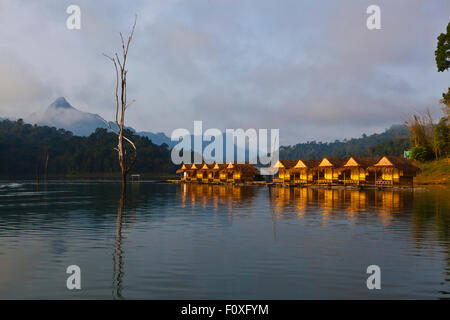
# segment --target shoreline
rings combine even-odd
[[[419,167],[421,171],[414,179],[414,185],[445,185],[450,186],[450,158],[445,158],[443,159],[435,160],[427,162],[419,162],[415,161],[414,164]]]
[[[328,185],[324,184],[300,184],[292,185],[262,181],[255,181],[243,183],[237,183],[217,182],[209,183],[193,181],[185,181],[169,179],[160,181],[160,182],[176,184],[208,185],[214,186],[258,186],[271,187],[294,188],[328,189],[338,189],[361,190],[413,190],[418,188],[429,187],[441,187],[450,188],[450,184],[442,183],[415,184],[412,186],[396,186],[382,185],[378,186],[374,185],[355,185],[347,184],[349,185],[333,184]]]
[[[327,188],[365,189],[409,189],[423,187],[439,187],[450,188],[450,182],[448,181],[425,180],[415,181],[413,186],[396,186],[382,185],[378,186],[372,185],[359,185],[347,184],[349,185],[333,184],[328,185],[326,184],[321,185],[315,184],[301,184],[291,185],[262,181],[256,181],[241,183],[230,183],[220,182],[208,183],[193,181],[181,181],[170,175],[145,175],[137,180],[132,180],[130,176],[127,180],[129,183],[146,182],[152,181],[157,183],[188,184],[221,185],[252,186],[267,186],[290,187],[307,187],[312,188],[316,187]],[[60,181],[68,180],[69,181],[85,180],[92,181],[120,181],[120,176],[106,176],[70,176],[50,177],[46,180],[42,178],[38,180],[32,177],[0,177],[0,181],[33,181],[44,184],[45,182]]]

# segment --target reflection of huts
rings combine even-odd
[[[367,168],[374,165],[377,161],[377,159],[370,158],[356,157],[350,157],[343,166],[340,171],[344,184],[375,184],[375,173],[372,171],[368,171]]]
[[[200,207],[215,210],[226,207],[228,209],[228,213],[231,214],[234,204],[238,203],[239,207],[245,207],[250,206],[256,194],[255,188],[245,188],[240,186],[232,185],[195,184],[183,184],[180,189],[181,193],[181,204],[183,208],[189,207],[194,208]]]
[[[316,180],[316,176],[314,173],[314,168],[315,168],[319,165],[320,161],[318,160],[298,160],[296,164],[290,171],[291,178],[296,185],[298,183],[303,184],[310,183]]]
[[[246,163],[234,163],[230,162],[225,170],[226,174],[226,181],[228,182],[239,183],[244,182],[253,181],[258,173],[258,171],[252,164]]]
[[[273,178],[273,182],[278,183],[285,183],[289,184],[289,183],[293,182],[293,177],[292,175],[292,180],[291,182],[291,177],[290,170],[296,165],[298,161],[296,160],[278,160],[272,167],[275,173]]]
[[[375,183],[378,185],[413,185],[413,177],[421,170],[414,165],[408,160],[404,158],[393,156],[383,156],[378,162],[368,168],[368,170],[374,172],[375,176]]]
[[[212,171],[214,164],[209,164],[205,162],[204,162],[201,167],[197,172],[197,180],[202,182],[205,183],[212,182],[213,178],[212,173]]]
[[[342,168],[346,161],[345,159],[337,158],[323,158],[320,163],[315,169],[317,171],[316,176],[317,174],[317,182],[320,183],[326,183],[326,184],[338,182],[340,177],[340,169]]]

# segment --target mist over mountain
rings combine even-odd
[[[100,115],[81,111],[70,105],[64,97],[59,97],[43,111],[33,113],[28,117],[24,119],[27,122],[43,126],[47,126],[65,129],[65,130],[70,131],[75,135],[83,136],[87,136],[94,132],[96,128],[105,128],[107,127],[103,119]]]
[[[107,128],[105,121],[100,115],[81,111],[72,106],[64,97],[59,97],[44,110],[35,112],[24,119],[28,123],[59,128],[69,131],[78,136],[88,136],[93,133],[94,133],[97,128]],[[137,132],[131,127],[125,127],[137,135],[149,138],[154,144],[159,145],[166,143],[169,147],[173,147],[176,143],[171,141],[163,132],[158,133],[146,132],[147,131]],[[112,127],[117,129],[115,123],[111,122]]]

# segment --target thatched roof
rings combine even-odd
[[[290,170],[293,172],[300,172],[303,170],[316,168],[320,163],[320,160],[308,160],[300,159],[295,161],[297,161],[297,162],[295,166]]]
[[[187,171],[194,171],[199,170],[202,166],[204,164],[200,163],[192,163],[194,164],[190,164],[188,169],[185,170]]]
[[[303,162],[304,166],[305,164],[307,168],[312,168],[317,167],[320,163],[322,161],[318,160],[307,160],[301,159],[296,162],[298,163],[299,161]]]
[[[344,166],[345,167],[356,167],[367,168],[376,164],[380,159],[380,158],[374,159],[376,158],[360,157],[355,157],[351,156],[346,162]]]
[[[321,166],[319,167],[329,167],[338,168],[343,167],[347,160],[346,159],[338,158],[334,158],[324,157],[320,162]],[[322,165],[325,160],[329,162],[331,164],[329,165]]]
[[[280,164],[286,169],[290,169],[294,167],[298,162],[298,160],[278,160],[278,162],[273,166],[275,167],[279,164]],[[279,167],[281,167],[280,165]]]
[[[251,164],[247,163],[233,163],[233,168],[227,168],[226,171],[229,172],[233,172],[237,171],[242,172],[247,172],[256,174],[259,173],[258,169]]]
[[[182,173],[190,169],[191,165],[192,164],[182,164],[182,166],[177,170],[176,171],[177,175],[179,173]]]
[[[398,169],[408,173],[417,173],[422,171],[406,158],[394,156],[383,156],[377,163],[367,169],[370,171],[383,171],[395,169]]]
[[[200,171],[205,171],[212,170],[214,166],[214,163],[209,164],[205,162],[204,163],[203,162],[199,168],[198,166],[199,170]]]
[[[212,169],[212,171],[218,171],[225,170],[227,168],[228,164],[224,163],[215,163]]]

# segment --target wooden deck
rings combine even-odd
[[[322,188],[345,189],[379,189],[409,189],[414,188],[414,186],[408,185],[402,185],[394,184],[390,181],[378,181],[374,184],[340,183],[333,182],[331,183],[317,183],[316,181],[307,183],[278,183],[263,181],[237,181],[233,180],[221,181],[209,181],[205,182],[201,180],[195,181],[171,180],[164,180],[163,182],[168,182],[178,184],[200,184],[223,185],[248,186],[258,186],[288,188]]]

